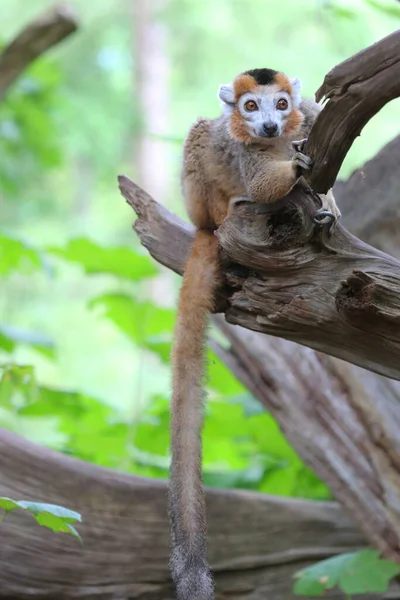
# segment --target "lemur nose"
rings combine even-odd
[[[263,128],[265,132],[268,136],[272,136],[276,134],[278,130],[278,125],[271,122],[267,122],[263,124]]]

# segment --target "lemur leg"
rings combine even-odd
[[[322,202],[322,209],[320,210],[325,210],[331,212],[335,216],[335,220],[338,221],[341,216],[341,212],[339,208],[336,203],[332,190],[330,188],[326,195],[320,195]]]
[[[341,216],[340,210],[336,203],[332,190],[330,188],[326,195],[321,193],[320,198],[322,202],[322,208],[317,211],[314,215],[314,221],[321,225],[325,224],[330,223],[329,228],[329,234],[332,235]]]

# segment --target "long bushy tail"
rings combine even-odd
[[[204,380],[206,367],[205,350],[209,314],[213,307],[215,290],[218,282],[219,264],[217,238],[210,232],[198,230],[186,266],[180,295],[174,345],[172,356],[172,384],[173,390],[171,412],[172,457],[170,487],[171,551],[171,570],[177,593],[178,600],[214,600],[214,587],[212,575],[206,559],[206,528],[205,505],[202,477],[202,451],[201,432],[203,424]]]

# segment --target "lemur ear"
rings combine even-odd
[[[292,91],[292,97],[293,103],[296,108],[298,108],[301,102],[301,90],[302,86],[301,81],[298,77],[291,79]]]
[[[219,89],[218,95],[219,99],[223,102],[225,108],[232,108],[234,104],[234,92],[233,87],[230,83],[225,85],[221,85]]]

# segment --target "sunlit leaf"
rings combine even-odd
[[[306,596],[319,596],[326,590],[337,586],[348,595],[361,594],[382,593],[387,590],[390,579],[400,573],[400,565],[393,562],[385,560],[379,558],[379,552],[374,550],[363,550],[359,552],[343,554],[320,562],[294,574],[296,581],[293,589],[295,594]]]
[[[150,302],[140,302],[130,296],[122,294],[109,294],[94,299],[89,305],[93,307],[101,307],[106,317],[110,319],[125,334],[138,344],[146,347],[148,343],[152,345],[155,336],[172,331],[175,315],[173,310],[158,307]]]
[[[69,241],[65,248],[49,248],[48,251],[66,260],[78,263],[83,267],[86,273],[91,274],[98,274],[100,273],[109,274],[135,281],[156,275],[158,271],[153,260],[146,256],[138,254],[128,247],[105,247],[101,246],[87,238],[78,238]]]
[[[15,348],[16,344],[20,344],[29,346],[51,358],[55,358],[55,349],[54,344],[51,338],[43,333],[37,332],[26,331],[16,327],[7,325],[0,325],[0,347],[9,352],[11,352]]]
[[[364,0],[366,3],[375,9],[391,17],[395,17],[400,18],[400,4],[395,0]]]
[[[71,534],[80,539],[80,535],[72,525],[73,523],[82,521],[81,514],[61,506],[45,503],[26,501],[16,501],[6,497],[0,497],[0,508],[4,509],[7,513],[13,510],[22,509],[33,515],[38,524],[49,528],[55,532],[62,532]]]
[[[44,267],[40,253],[34,249],[30,247],[24,242],[0,234],[0,275],[6,275],[15,270],[16,270],[25,274],[29,274]]]

